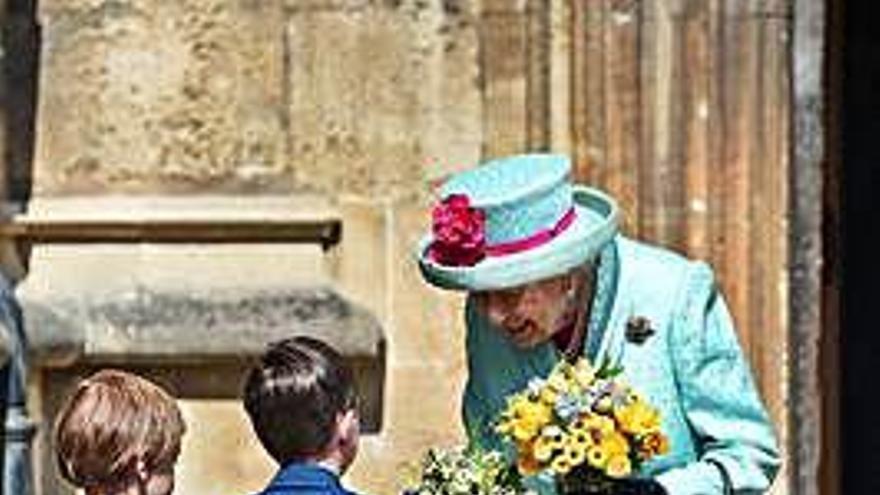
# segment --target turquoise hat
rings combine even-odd
[[[420,240],[417,253],[420,269],[426,281],[443,289],[477,291],[511,288],[562,274],[591,259],[616,235],[618,226],[618,206],[612,198],[599,190],[570,183],[571,164],[568,156],[553,154],[523,154],[494,160],[450,177],[440,189],[440,200],[434,208],[432,230]]]

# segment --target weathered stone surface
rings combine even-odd
[[[400,1],[365,10],[301,11],[291,16],[287,30],[289,61],[289,107],[291,154],[299,179],[309,186],[322,190],[396,197],[423,193],[423,178],[437,175],[434,168],[449,169],[460,162],[475,163],[479,152],[479,99],[476,68],[476,37],[472,13],[459,9],[448,11],[428,2]]]
[[[359,10],[368,8],[376,1],[372,0],[283,0],[284,8],[290,12],[302,11],[331,10]],[[395,0],[387,0],[387,2],[392,2]]]
[[[37,196],[103,192],[184,193],[201,191],[258,193],[315,190],[336,193],[413,195],[423,192],[423,181],[476,162],[480,151],[481,131],[475,12],[471,2],[404,0],[365,3],[353,0],[312,2],[201,0],[193,2],[146,2],[135,0],[54,2],[41,3],[44,40],[34,190]]]
[[[392,313],[397,310],[390,305],[390,268],[395,262],[388,257],[389,241],[389,221],[388,206],[362,199],[352,198],[343,198],[338,205],[339,211],[344,221],[344,231],[340,244],[327,252],[325,265],[329,276],[341,292],[353,300],[357,301],[379,318],[383,323],[387,323]]]
[[[291,189],[285,168],[281,107],[282,51],[281,16],[277,2],[234,2],[215,0],[188,2],[119,1],[45,2],[42,6],[44,45],[35,184],[36,194],[62,194],[105,191],[189,191],[210,187],[215,190]]]
[[[483,0],[481,3],[481,13],[484,14],[507,13],[522,13],[526,11],[530,8],[534,8],[535,0]]]
[[[63,361],[70,362],[80,359],[95,361],[185,362],[258,355],[268,342],[295,335],[309,335],[328,342],[348,357],[381,358],[384,345],[381,329],[376,319],[327,288],[278,290],[249,293],[244,291],[208,294],[180,294],[159,292],[141,287],[110,299],[92,300],[72,294],[60,295],[45,301],[24,300],[25,319],[32,347],[39,359],[41,349],[66,350]]]
[[[528,73],[528,52],[529,48],[528,27],[528,14],[512,13],[487,16],[483,21],[481,33],[483,50],[481,59],[482,75],[485,80],[484,97],[486,101],[486,108],[483,117],[486,136],[485,146],[486,156],[493,157],[526,151],[528,142],[527,127],[529,112],[535,110],[527,107],[529,86]]]

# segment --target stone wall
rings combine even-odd
[[[413,262],[413,248],[427,223],[430,183],[450,172],[474,164],[481,154],[482,103],[479,83],[477,5],[463,0],[45,0],[39,4],[43,38],[33,195],[36,200],[69,197],[110,201],[121,195],[195,197],[319,196],[342,216],[342,243],[320,255],[318,281],[328,281],[340,292],[378,317],[388,343],[382,430],[366,435],[349,479],[352,486],[368,493],[399,492],[405,469],[428,445],[457,443],[462,438],[458,414],[463,375],[461,298],[425,287]],[[178,475],[179,493],[249,493],[261,488],[275,467],[254,441],[239,403],[229,398],[185,393],[204,373],[174,378],[189,427]],[[52,369],[35,376],[34,412],[53,410],[39,397],[59,394],[75,370],[65,373]],[[83,245],[64,248],[75,278],[77,256],[94,259],[95,246]],[[37,253],[43,261],[57,266],[57,251]],[[134,281],[152,279],[141,263]],[[100,273],[93,272],[82,284],[101,284]],[[251,268],[271,270],[271,259]],[[82,215],[75,208],[64,215]]]
[[[330,283],[340,294],[377,316],[387,337],[387,370],[382,429],[366,438],[351,477],[354,486],[372,494],[398,491],[401,469],[428,445],[461,440],[458,411],[463,375],[461,298],[425,287],[413,262],[413,247],[426,225],[431,186],[449,173],[498,154],[548,149],[573,155],[576,179],[607,189],[621,201],[625,232],[713,263],[781,437],[787,444],[789,402],[786,311],[790,289],[787,280],[790,78],[788,1],[718,2],[516,0],[42,0],[36,16],[42,27],[35,160],[15,160],[7,171],[15,200],[26,183],[31,217],[43,200],[72,205],[60,217],[76,220],[100,207],[137,226],[173,214],[177,200],[198,208],[204,195],[233,211],[248,201],[282,197],[303,205],[314,199],[342,220],[342,241],[328,251],[291,249],[284,271],[273,272],[275,260],[259,245],[240,245],[233,257],[250,260],[246,268],[201,266],[197,279],[226,286],[238,276],[252,284],[287,272],[299,283]],[[254,443],[237,403],[227,398],[184,393],[204,378],[176,374],[191,428],[180,469],[180,493],[245,493],[261,486],[273,467]],[[78,261],[100,255],[95,245],[37,247],[30,256],[31,274],[68,272],[79,284],[102,284],[100,261],[84,274]],[[156,251],[149,244],[122,248],[130,286],[168,281],[181,260],[213,251],[201,245],[178,245],[153,270],[145,260]],[[65,382],[55,372],[43,371],[34,378],[36,391],[55,395]],[[144,217],[125,213],[132,195],[156,204]],[[783,474],[772,493],[787,493],[787,475]],[[25,265],[5,262],[4,271],[20,274]],[[51,411],[41,403],[35,392],[34,411]],[[211,263],[232,258],[202,256]],[[311,215],[292,207],[290,215]]]
[[[469,2],[411,0],[231,1],[48,0],[41,5],[44,40],[34,192],[38,195],[114,193],[181,193],[228,192],[254,194],[311,190],[368,197],[400,198],[423,192],[424,179],[456,166],[475,162],[481,141],[475,15]]]

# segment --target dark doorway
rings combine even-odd
[[[841,440],[843,452],[840,462],[842,494],[880,494],[880,470],[877,465],[880,446],[880,391],[880,313],[875,313],[880,305],[880,203],[880,33],[873,12],[876,2],[846,2],[843,12],[842,45],[843,71],[840,146],[842,161],[842,238],[840,261],[843,268],[843,290],[841,294]]]
[[[5,4],[5,12],[0,15],[2,22],[2,48],[5,54],[2,58],[3,88],[0,92],[0,107],[6,119],[6,146],[4,151],[5,175],[4,179],[6,199],[24,207],[31,194],[39,71],[40,33],[37,21],[37,0],[7,0]]]

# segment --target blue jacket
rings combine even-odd
[[[583,354],[596,364],[603,355],[625,368],[623,378],[662,411],[664,429],[670,440],[670,452],[643,465],[642,475],[655,477],[671,495],[710,495],[732,490],[736,493],[761,493],[769,487],[781,463],[774,431],[738,342],[731,318],[715,283],[711,269],[705,263],[689,261],[673,253],[619,237],[601,252]],[[463,400],[463,415],[470,439],[484,448],[506,449],[492,429],[507,395],[525,387],[531,377],[545,376],[561,356],[551,342],[526,351],[516,347],[469,303],[466,310],[467,328],[468,379]],[[626,337],[627,322],[634,316],[646,317],[656,332],[641,343]],[[552,493],[551,484],[533,480],[542,493]]]
[[[357,495],[345,489],[341,484],[338,475],[324,468],[314,464],[303,464],[293,463],[279,470],[267,488],[256,495]]]

